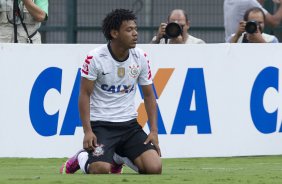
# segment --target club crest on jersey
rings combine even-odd
[[[104,154],[104,148],[103,150],[104,145],[102,143],[100,146],[99,144],[96,148],[95,146],[95,149],[92,154],[94,154],[92,155],[98,157]]]
[[[118,76],[118,77],[123,78],[125,75],[125,68],[123,67],[119,67],[117,72]]]
[[[131,65],[133,66],[129,66],[130,71],[129,74],[132,78],[137,78],[140,72],[139,69],[139,65],[135,66],[137,65]]]

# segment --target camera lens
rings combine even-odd
[[[167,25],[165,29],[166,36],[169,38],[175,38],[179,36],[181,33],[182,35],[182,29],[180,25],[176,23],[173,22],[168,24]]]
[[[246,24],[245,29],[247,33],[252,34],[256,32],[257,30],[257,22],[255,21],[248,21]]]

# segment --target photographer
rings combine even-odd
[[[239,23],[243,18],[244,13],[249,9],[255,7],[261,8],[263,11],[265,15],[265,23],[269,26],[274,27],[272,28],[279,26],[282,19],[282,6],[280,2],[281,0],[272,0],[276,5],[277,7],[273,13],[267,11],[263,6],[265,0],[224,0],[224,4],[223,8],[224,12],[224,20],[225,34],[225,38],[226,42],[228,42],[228,38],[237,30],[237,26]]]
[[[172,44],[189,44],[193,43],[195,44],[206,43],[202,40],[194,37],[189,34],[188,35],[189,26],[190,28],[190,23],[188,19],[188,17],[185,11],[180,9],[176,9],[172,11],[168,17],[168,23],[161,23],[158,30],[157,35],[153,37],[151,43],[156,44],[167,44],[165,43]]]
[[[41,22],[46,21],[48,17],[48,0],[0,0],[0,43],[41,43],[41,37],[38,31],[39,27],[40,29]]]
[[[278,43],[278,39],[275,36],[264,33],[263,32],[265,24],[265,15],[262,9],[260,8],[255,7],[246,11],[244,16],[244,20],[240,21],[237,32],[234,34],[232,34],[228,41],[232,43]]]

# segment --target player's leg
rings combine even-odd
[[[61,169],[60,172],[62,173],[71,174],[75,172],[80,168],[84,173],[95,174],[107,174],[111,172],[111,167],[112,167],[114,151],[117,144],[119,140],[117,135],[116,137],[116,132],[111,127],[103,126],[97,126],[100,124],[96,123],[97,127],[93,128],[95,135],[96,135],[99,146],[95,148],[96,149],[92,152],[79,151],[79,152],[69,159],[67,161],[64,165],[65,169]]]
[[[111,173],[111,169],[113,161],[113,157],[115,150],[117,143],[118,145],[119,139],[119,132],[112,127],[112,126],[108,125],[103,122],[91,122],[92,128],[93,131],[97,138],[98,145],[93,152],[89,152],[88,157],[88,159],[85,168],[85,172],[91,174],[107,174]]]
[[[111,173],[113,151],[107,149],[107,147],[103,145],[98,145],[93,152],[89,152],[85,154],[85,152],[78,155],[78,160],[80,168],[81,169],[83,173],[90,174],[107,174]]]
[[[82,149],[83,150],[79,150],[75,155],[70,158],[65,162],[63,164],[60,169],[60,173],[63,174],[73,174],[80,169],[84,174],[90,173],[89,172],[89,163],[88,158],[89,160],[88,152]],[[119,156],[115,153],[113,157],[114,162],[111,165],[111,170],[110,172],[114,174],[121,174],[122,172],[123,166],[124,164],[128,166],[137,172],[138,172],[138,169],[128,158]],[[91,167],[95,167],[95,165],[91,166]],[[98,166],[96,167],[102,167],[100,166],[102,165]],[[95,172],[99,172],[97,171],[92,171]],[[96,169],[92,169],[90,170],[94,170]],[[107,167],[109,166],[104,166]]]
[[[112,168],[112,173],[119,173],[121,172],[120,169],[121,166],[124,165],[128,166],[130,168],[136,172],[139,172],[137,167],[129,158],[125,157],[123,157],[119,155],[116,153],[114,153],[113,160],[114,160],[114,164]]]
[[[156,150],[151,149],[144,152],[134,160],[135,165],[139,168],[139,173],[142,174],[161,174],[162,170],[162,163],[160,158]]]
[[[143,131],[142,127],[137,123],[136,123],[133,128],[131,132],[134,132],[130,135],[128,135],[127,140],[123,146],[122,147],[122,155],[126,156],[127,157],[137,166],[139,173],[146,174],[161,174],[162,170],[162,165],[160,157],[157,152],[155,148],[151,143],[145,144],[144,143],[147,138],[147,134]]]
[[[67,161],[63,163],[60,169],[60,173],[63,174],[72,174],[76,172],[76,171],[80,169],[79,160],[80,159],[78,159],[80,155],[86,155],[88,160],[88,154],[85,150],[81,149],[83,150],[80,150],[73,156],[68,159],[67,160]]]
[[[107,161],[96,161],[96,158],[93,158],[93,156],[90,156],[94,153],[89,153],[84,150],[80,150],[80,151],[70,158],[61,166],[60,171],[61,174],[73,174],[80,169],[81,169],[82,172],[86,174],[107,174],[111,173],[111,168],[114,166],[110,163],[112,163],[112,159],[108,159],[104,158],[98,158],[102,160],[104,160],[105,159]]]
[[[96,162],[89,164],[88,170],[88,174],[110,174],[111,172],[111,164],[106,162],[104,162],[98,161],[100,162]]]

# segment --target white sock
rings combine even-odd
[[[85,167],[85,165],[88,159],[88,153],[84,151],[82,152],[78,155],[78,161],[81,171],[85,174],[86,174]],[[89,167],[88,165],[87,168]]]
[[[114,152],[113,161],[114,159],[115,163],[120,164],[124,164],[136,172],[138,172],[138,170],[137,166],[133,164],[133,162],[126,157],[122,157],[115,153]]]

